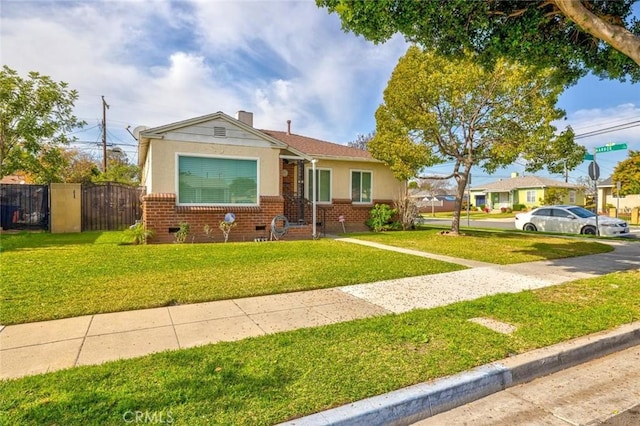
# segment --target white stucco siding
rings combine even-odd
[[[226,158],[259,158],[259,183],[260,181],[259,196],[274,196],[279,195],[279,150],[268,145],[264,147],[246,146],[241,146],[230,144],[221,144],[209,142],[194,142],[170,140],[158,140],[153,139],[150,144],[149,157],[153,156],[153,165],[151,175],[148,180],[153,184],[147,187],[147,193],[177,193],[176,178],[177,174],[176,165],[177,154],[193,156],[204,156],[213,157],[218,156]]]

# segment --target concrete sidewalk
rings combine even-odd
[[[473,268],[467,270],[328,289],[123,312],[91,315],[73,318],[0,327],[0,379],[15,378],[82,365],[97,364],[112,360],[135,357],[165,350],[185,348],[223,341],[232,341],[255,336],[301,328],[318,326],[393,312],[403,312],[418,308],[429,308],[498,293],[513,292],[549,286],[576,279],[600,275],[615,271],[640,268],[640,244],[611,241],[615,252],[577,258],[501,266],[458,259],[374,244],[375,247],[464,264]],[[344,239],[345,243],[373,244],[356,240]]]

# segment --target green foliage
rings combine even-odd
[[[78,93],[74,90],[69,90],[67,83],[54,81],[49,77],[31,71],[26,78],[20,77],[16,71],[4,65],[0,73],[0,178],[20,170],[29,173],[37,182],[45,182],[51,179],[51,170],[61,168],[64,162],[59,147],[75,139],[65,134],[86,124],[73,115],[74,102],[78,99]]]
[[[476,165],[490,174],[522,157],[528,161],[527,171],[536,171],[546,165],[553,170],[561,163],[571,169],[583,162],[584,149],[573,142],[573,132],[569,129],[558,136],[552,123],[564,116],[564,112],[556,107],[557,100],[563,89],[552,69],[539,69],[499,59],[491,70],[480,64],[476,55],[469,53],[454,59],[412,46],[399,61],[384,92],[384,102],[376,112],[377,134],[368,146],[373,156],[389,165],[397,179],[405,180],[416,175],[420,169],[438,163],[453,162],[452,176],[457,183],[457,200],[452,228],[453,233],[459,232],[459,219],[461,204],[471,168]]]
[[[190,231],[190,227],[189,223],[185,222],[181,222],[179,225],[179,229],[175,234],[175,242],[179,244],[181,244],[185,242],[188,236]]]
[[[513,204],[512,209],[514,211],[522,211],[526,210],[526,205],[522,204]]]
[[[124,236],[123,240],[130,241],[135,245],[142,244],[146,244],[148,238],[153,237],[154,233],[153,230],[147,229],[142,222],[137,222],[137,223],[124,231]]]
[[[617,182],[621,183],[620,195],[640,194],[640,151],[629,150],[629,157],[618,164],[615,168],[612,176],[612,180],[614,183],[614,189],[613,187],[614,195],[617,191]]]
[[[140,170],[138,166],[130,163],[127,156],[123,151],[118,149],[119,150],[111,150],[107,151],[107,169],[106,173],[100,173],[93,178],[93,182],[116,182],[133,186],[138,185],[140,180],[139,178]]]
[[[569,193],[569,188],[547,187],[544,192],[544,198],[540,200],[543,205],[547,205],[562,204],[567,197]]]
[[[370,218],[366,222],[367,226],[375,232],[380,232],[390,230],[393,228],[393,218],[397,213],[397,209],[392,209],[389,205],[385,204],[375,204],[374,208],[370,210]]]
[[[407,40],[438,51],[452,57],[459,56],[469,50],[479,55],[480,60],[486,64],[493,64],[505,57],[544,68],[551,67],[558,69],[561,77],[568,85],[590,71],[601,77],[619,79],[630,77],[633,82],[640,79],[639,57],[631,59],[608,44],[585,32],[559,10],[554,0],[512,1],[427,0],[423,1],[371,0],[316,0],[317,4],[340,16],[343,29],[351,31],[377,43],[384,42],[397,33],[403,34]],[[640,25],[632,10],[634,0],[607,1],[603,0],[577,2],[593,14],[592,25],[600,27],[610,24],[613,35],[608,42],[617,44],[624,38],[632,47],[628,50],[640,52]],[[620,31],[623,35],[612,31]]]

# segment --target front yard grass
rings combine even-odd
[[[31,234],[3,235],[0,267],[3,278],[0,283],[0,323],[5,325],[62,318],[89,314],[129,310],[340,286],[465,269],[461,266],[424,258],[327,240],[266,243],[202,244],[176,244],[139,246],[119,245],[123,234],[116,232],[87,232],[78,234]],[[502,264],[568,257],[611,251],[610,246],[594,242],[535,235],[514,234],[496,231],[466,231],[467,235],[461,238],[440,235],[438,230],[429,230],[352,235],[356,237],[385,244],[469,259]]]
[[[609,245],[596,242],[572,238],[561,238],[545,235],[537,235],[489,230],[463,230],[464,238],[441,234],[442,229],[423,229],[416,231],[404,231],[377,233],[363,233],[347,235],[354,238],[400,247],[444,255],[498,264],[507,264],[564,258],[609,252],[614,249]]]
[[[114,232],[90,232],[78,234],[23,234],[2,236],[0,299],[0,324],[6,325],[92,314],[287,292],[340,286],[465,269],[461,266],[429,259],[329,240],[250,243],[209,244],[119,245],[122,233]]]
[[[640,271],[636,270],[515,294],[501,294],[433,309],[379,317],[176,351],[167,352],[95,366],[82,367],[14,380],[0,382],[0,424],[88,424],[121,425],[139,412],[152,418],[188,425],[269,425],[414,384],[449,375],[515,354],[624,324],[640,318]],[[513,335],[503,335],[466,320],[480,316],[506,321],[518,327]]]

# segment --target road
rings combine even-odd
[[[460,223],[461,229],[468,227],[477,228],[484,228],[499,229],[514,230],[514,219],[499,219],[493,220],[489,219],[483,220],[467,220],[466,216],[462,215]],[[444,226],[450,226],[452,219],[426,217],[424,219],[424,223],[428,225],[428,224]],[[640,227],[631,227],[631,233],[625,238],[640,239]]]
[[[533,381],[529,383],[513,387],[460,407],[424,420],[414,424],[421,426],[449,425],[498,426],[527,425],[594,425],[625,426],[640,425],[640,346],[635,346],[628,349]]]

